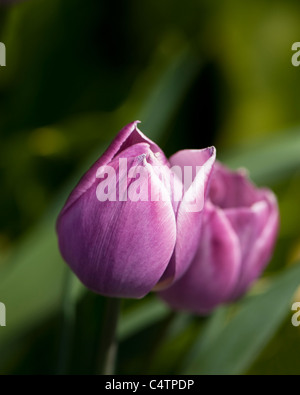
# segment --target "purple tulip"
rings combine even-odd
[[[242,296],[248,289],[253,282],[262,272],[271,257],[278,231],[279,215],[276,198],[270,190],[257,188],[248,180],[244,171],[231,172],[217,162],[214,167],[208,198],[205,205],[202,232],[199,242],[198,250],[189,268],[181,279],[169,288],[161,292],[160,296],[175,309],[191,311],[198,314],[206,314],[221,304],[233,301]]]
[[[107,296],[141,298],[153,289],[160,290],[168,286],[183,275],[196,253],[201,228],[204,200],[215,159],[215,148],[209,148],[202,150],[180,151],[167,160],[162,150],[139,130],[136,121],[123,128],[106,151],[83,177],[68,199],[58,218],[57,229],[60,250],[65,260],[83,283],[93,291]],[[179,176],[184,166],[192,167],[193,174],[189,184],[183,183]],[[191,210],[191,203],[202,195],[202,201],[197,210]],[[183,198],[177,199],[181,191]],[[197,172],[196,165],[202,170]]]

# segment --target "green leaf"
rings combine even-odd
[[[238,310],[229,321],[224,326],[224,320],[216,320],[214,326],[209,328],[216,333],[211,337],[212,333],[208,330],[202,339],[197,339],[196,344],[200,344],[205,346],[198,347],[197,354],[193,350],[189,358],[189,364],[183,373],[188,374],[217,375],[215,374],[228,375],[241,374],[247,370],[258,356],[262,350],[274,335],[291,310],[290,302],[294,293],[299,285],[300,271],[300,262],[287,269],[273,280],[267,291],[262,294],[250,297],[241,302]],[[204,345],[208,342],[207,346]]]
[[[63,275],[65,266],[56,246],[57,242],[53,220],[47,220],[38,227],[34,233],[30,236],[1,268],[0,287],[1,301],[6,304],[7,314],[7,327],[0,333],[0,347],[9,338],[20,332],[26,331],[30,327],[52,313],[59,307],[62,296]],[[78,290],[80,287],[77,280],[76,289],[72,288],[72,295],[78,295]]]
[[[142,126],[147,134],[155,133],[152,138],[160,135],[165,129],[172,116],[176,111],[187,90],[194,79],[200,68],[199,62],[189,51],[185,49],[178,55],[165,71],[161,77],[160,83],[156,85],[147,99],[140,113],[140,118],[143,122]]]
[[[234,169],[241,167],[244,167],[249,170],[251,178],[256,182],[262,184],[264,183],[269,184],[275,182],[280,181],[300,167],[300,137],[299,128],[285,131],[270,140],[270,138],[254,143],[252,143],[246,147],[237,148],[220,156],[223,161],[230,167]]]
[[[121,341],[125,340],[128,337],[133,335],[139,331],[145,328],[149,325],[154,323],[166,317],[170,310],[161,302],[157,298],[153,298],[148,300],[142,301],[136,305],[134,309],[127,313],[121,315],[120,323],[118,329],[118,339]]]

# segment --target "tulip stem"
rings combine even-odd
[[[114,374],[116,357],[117,351],[117,346],[116,333],[120,310],[121,300],[116,298],[107,298],[106,310],[105,312],[103,326],[101,342],[99,360],[99,373],[102,375],[110,375]]]

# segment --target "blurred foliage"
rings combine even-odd
[[[152,294],[140,301],[124,301],[119,331],[120,349],[117,370],[121,373],[200,373],[299,374],[300,331],[290,324],[290,301],[300,283],[299,267],[291,264],[300,260],[300,129],[299,96],[300,70],[291,65],[291,45],[300,38],[300,4],[296,0],[254,1],[250,2],[205,0],[193,0],[183,3],[178,0],[155,1],[120,0],[117,5],[107,0],[28,0],[10,7],[0,6],[0,39],[7,47],[7,67],[0,68],[0,198],[1,210],[0,233],[0,300],[7,306],[7,327],[0,327],[0,373],[16,374],[51,373],[96,373],[97,355],[104,299],[86,291],[69,273],[58,252],[55,230],[55,219],[68,194],[84,171],[103,151],[120,128],[137,118],[142,121],[141,130],[161,145],[168,155],[182,148],[199,148],[214,144],[220,158],[232,167],[247,167],[254,182],[271,187],[277,193],[281,214],[281,231],[274,257],[264,276],[244,299],[233,306],[222,307],[208,318],[195,317],[184,313],[174,314]]]

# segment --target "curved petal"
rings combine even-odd
[[[178,166],[182,170],[184,188],[185,192],[182,200],[178,206],[176,215],[177,235],[177,239],[174,254],[170,263],[160,282],[162,287],[167,286],[181,277],[187,269],[191,262],[198,248],[201,230],[203,208],[209,185],[211,175],[215,161],[216,151],[213,147],[201,150],[187,150],[179,151],[170,158],[171,170],[174,166]],[[190,180],[183,175],[192,173],[192,177]]]
[[[140,201],[98,201],[97,196],[98,182],[94,182],[85,193],[73,203],[72,210],[65,211],[59,218],[57,225],[61,253],[68,264],[86,286],[96,292],[107,296],[140,298],[149,292],[159,280],[167,266],[174,250],[176,238],[176,226],[174,213],[170,199],[155,201]],[[146,163],[145,168],[151,178],[151,189],[162,189],[160,180],[153,173],[152,167]],[[143,177],[141,189],[147,193],[148,183],[148,177]],[[114,160],[109,164],[115,167],[118,181],[118,161]],[[128,165],[129,169],[134,166],[139,158],[132,158]]]
[[[193,261],[183,277],[168,289],[158,294],[175,309],[186,310],[199,314],[206,314],[220,304],[226,301],[236,283],[240,269],[241,261],[241,257],[238,238],[221,210],[212,208],[214,207],[207,204],[203,218],[203,226],[201,238],[199,242],[199,247]]]
[[[133,145],[141,143],[145,143],[149,145],[152,152],[155,153],[159,152],[160,156],[160,160],[163,164],[167,164],[168,162],[162,150],[153,142],[140,131],[137,127],[139,121],[135,121],[124,127],[117,135],[106,151],[104,153],[91,167],[81,179],[70,195],[61,213],[61,215],[67,210],[86,192],[91,188],[96,181],[96,175],[99,167],[109,164],[116,156],[122,157],[121,153]]]
[[[255,187],[247,177],[247,172],[243,169],[236,171],[232,171],[225,167],[220,162],[216,162],[211,180],[209,195],[210,199],[213,203],[215,205],[224,209],[242,207],[249,207],[256,202],[261,200],[262,196],[261,190]]]
[[[275,195],[270,190],[259,190],[264,195],[265,199],[256,203],[249,208],[241,208],[225,210],[225,214],[239,238],[243,264],[234,290],[228,301],[234,300],[244,294],[255,279],[259,277],[270,259],[276,241],[279,225],[279,213]]]

